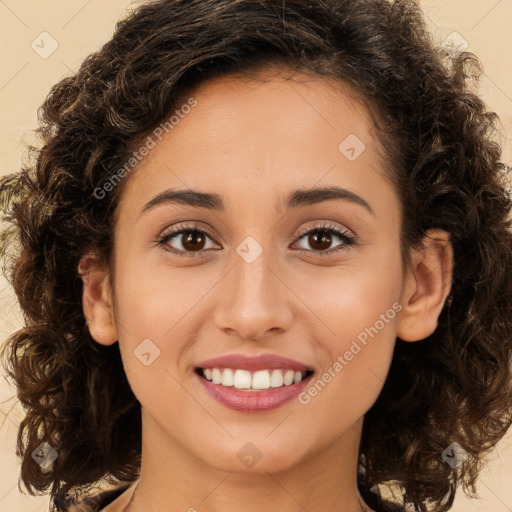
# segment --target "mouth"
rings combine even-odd
[[[245,413],[268,412],[283,406],[297,397],[310,382],[315,370],[306,363],[289,358],[282,355],[269,353],[257,355],[231,353],[196,363],[194,370],[202,389],[211,397],[219,403],[226,407],[236,411]]]
[[[277,409],[297,398],[304,389],[310,382],[315,372],[311,369],[306,370],[273,368],[254,371],[238,368],[208,367],[196,367],[195,371],[199,382],[206,393],[220,404],[239,413],[266,413]]]
[[[217,385],[242,391],[257,392],[267,391],[278,388],[285,388],[301,382],[308,378],[315,373],[311,368],[304,371],[289,369],[267,369],[255,371],[250,371],[245,369],[235,368],[212,367],[208,368],[196,367],[194,371],[201,378]]]

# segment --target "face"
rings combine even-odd
[[[117,212],[113,298],[115,324],[127,378],[143,409],[143,436],[167,442],[211,466],[231,471],[279,471],[308,459],[341,439],[358,441],[362,420],[382,389],[394,348],[405,279],[400,252],[400,203],[392,186],[386,178],[369,115],[343,85],[306,77],[296,82],[276,77],[260,82],[224,77],[205,83],[191,95],[196,102],[158,140],[127,181]],[[238,391],[238,395],[198,375],[197,367],[206,360],[232,354],[248,356],[270,355],[288,358],[315,373],[281,394],[275,391]],[[186,190],[218,196],[215,201],[165,200],[150,201],[167,191],[177,192]],[[252,468],[240,461],[244,449],[262,455]],[[237,363],[219,363],[211,366],[238,369]],[[285,362],[265,362],[272,371]],[[316,190],[331,188],[331,192],[312,193]]]

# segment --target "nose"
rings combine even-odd
[[[242,338],[255,341],[263,339],[270,333],[275,333],[288,330],[293,320],[293,314],[292,301],[294,296],[287,282],[287,277],[269,249],[265,249],[253,261],[237,254],[233,254],[233,262],[219,287],[221,293],[216,298],[217,302],[214,317],[217,328]]]

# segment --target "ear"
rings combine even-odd
[[[401,296],[402,309],[397,318],[397,336],[404,341],[419,341],[431,335],[437,327],[438,319],[451,288],[453,269],[453,250],[449,234],[443,230],[433,229],[428,231],[423,240],[423,248],[412,253],[412,265],[407,271]]]
[[[98,343],[105,345],[111,345],[118,340],[118,333],[114,317],[114,313],[112,303],[112,297],[110,283],[110,276],[107,268],[96,256],[89,254],[82,257],[78,266],[78,270],[83,282],[83,291],[82,298],[84,315],[91,335]]]

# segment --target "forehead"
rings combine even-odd
[[[340,82],[299,74],[288,76],[268,75],[248,78],[239,75],[223,76],[203,83],[182,101],[181,105],[194,104],[193,108],[180,110],[180,104],[168,118],[174,115],[172,125],[157,138],[151,134],[156,144],[138,165],[132,174],[123,193],[125,200],[140,206],[164,188],[175,187],[206,189],[239,196],[241,191],[252,192],[252,197],[259,194],[268,194],[269,189],[282,196],[286,189],[311,187],[318,183],[325,185],[342,182],[348,187],[368,188],[384,175],[377,138],[373,130],[371,117],[350,87]]]

